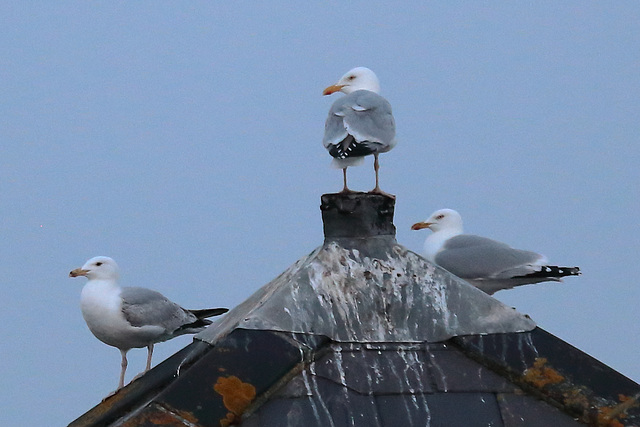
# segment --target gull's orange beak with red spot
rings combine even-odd
[[[426,228],[429,228],[432,223],[426,222],[420,222],[413,224],[411,227],[412,230],[418,230]]]
[[[329,95],[336,92],[340,91],[345,85],[339,85],[335,84],[337,85],[332,85],[324,89],[323,94],[324,95]]]

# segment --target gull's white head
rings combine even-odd
[[[117,264],[112,258],[104,256],[98,256],[88,260],[82,267],[72,270],[69,274],[70,277],[84,276],[91,280],[117,280],[119,277],[119,269]]]
[[[463,230],[463,224],[462,219],[459,213],[452,209],[441,209],[436,211],[425,221],[414,224],[411,228],[413,230],[419,230],[424,228],[428,228],[435,232],[442,230],[445,230],[461,234]]]
[[[340,91],[346,94],[349,94],[358,90],[366,90],[378,93],[380,92],[379,80],[373,71],[365,67],[356,67],[348,72],[335,84],[328,87],[323,91],[323,95],[328,95]]]

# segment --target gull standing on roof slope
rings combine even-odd
[[[91,332],[101,341],[120,350],[122,358],[118,389],[123,388],[127,361],[126,354],[132,348],[148,347],[148,356],[145,372],[150,369],[154,343],[162,342],[183,334],[191,334],[199,332],[212,322],[206,318],[222,314],[229,310],[225,308],[218,308],[199,310],[187,310],[172,302],[158,292],[149,289],[137,287],[122,287],[118,286],[119,269],[114,260],[108,257],[100,256],[88,260],[82,267],[69,272],[70,277],[86,276],[88,280],[81,293],[81,308],[83,316]]]
[[[513,287],[547,281],[562,281],[560,277],[581,275],[578,267],[561,267],[547,265],[547,257],[534,252],[515,249],[503,243],[487,238],[475,235],[463,234],[463,225],[461,216],[457,211],[450,209],[442,209],[435,212],[425,221],[414,224],[411,228],[416,231],[427,227],[434,232],[425,239],[424,254],[426,258],[473,285],[490,295],[500,290],[513,288]]]
[[[325,125],[323,144],[333,158],[332,164],[336,167],[342,169],[344,182],[343,193],[351,192],[347,185],[346,171],[347,167],[361,164],[365,156],[373,154],[376,185],[371,193],[389,195],[380,190],[378,173],[379,169],[378,155],[390,150],[396,145],[395,134],[395,123],[389,102],[378,94],[380,90],[379,80],[373,71],[364,67],[358,67],[349,71],[335,84],[328,87],[323,91],[323,95],[328,95],[340,91],[347,95],[336,100],[331,107]]]

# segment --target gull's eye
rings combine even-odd
[[[350,75],[348,78],[348,80],[353,80],[357,77],[354,75]]]
[[[96,262],[96,264],[95,265],[99,267],[100,266],[104,263],[102,262]]]
[[[440,220],[442,219],[446,216],[443,214],[441,214],[435,217],[437,218],[435,219]]]

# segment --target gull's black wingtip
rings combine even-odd
[[[216,316],[221,315],[229,311],[229,309],[227,308],[210,308],[212,309],[190,310],[198,319],[201,319]]]
[[[554,280],[559,281],[560,278],[570,276],[578,276],[582,274],[579,267],[570,267],[552,266],[548,265],[546,266],[542,266],[540,270],[533,273],[527,274],[522,276],[518,276],[515,278],[546,278],[550,280]]]

